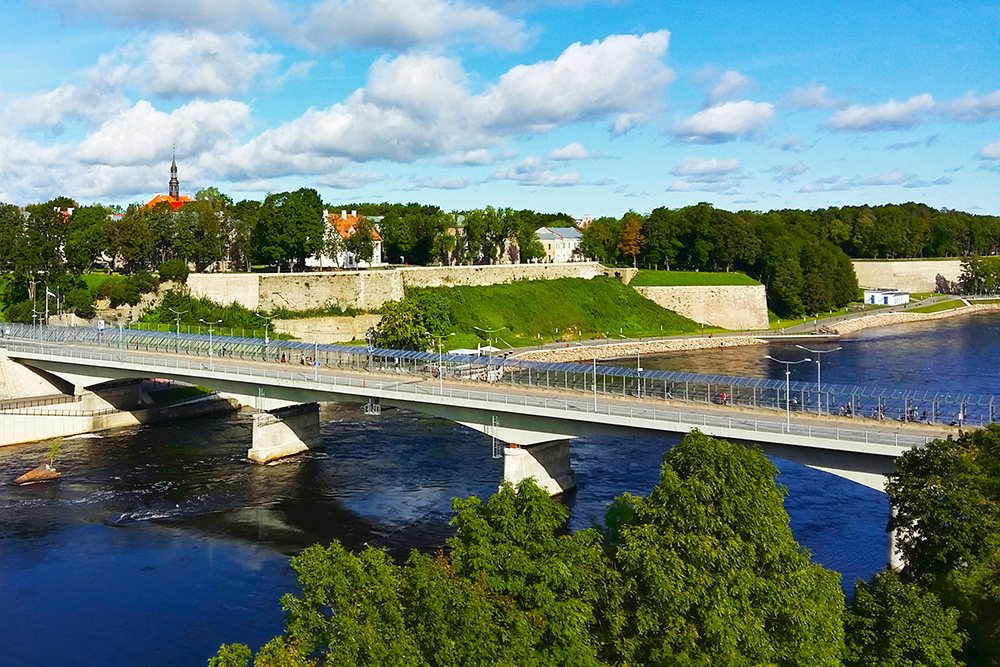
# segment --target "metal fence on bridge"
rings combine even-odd
[[[669,371],[643,370],[599,364],[542,362],[499,356],[461,355],[263,339],[127,329],[31,326],[10,324],[1,332],[13,338],[123,350],[138,350],[225,359],[230,358],[368,372],[535,387],[606,396],[620,396],[710,404],[727,404],[759,409],[834,414],[855,418],[953,424],[959,420],[968,425],[983,425],[997,421],[995,396],[833,384],[791,382],[787,388],[784,380],[707,375]]]

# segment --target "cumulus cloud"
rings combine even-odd
[[[754,135],[773,119],[775,115],[774,107],[769,103],[760,103],[744,100],[737,102],[726,102],[703,110],[678,124],[675,131],[678,138],[682,141],[692,143],[720,143]]]
[[[578,43],[571,45],[555,60],[514,67],[502,76],[496,85],[486,92],[481,101],[480,110],[492,116],[491,125],[498,128],[523,128],[532,131],[544,131],[562,124],[613,116],[613,133],[619,134],[639,124],[650,121],[662,110],[664,90],[674,79],[673,71],[662,62],[669,44],[669,32],[661,31],[642,35],[616,35],[586,45]]]
[[[9,103],[4,113],[4,117],[7,123],[30,127],[38,127],[52,129],[57,134],[61,132],[65,123],[72,121],[82,121],[88,123],[100,122],[129,105],[129,101],[116,87],[105,84],[88,77],[88,81],[82,84],[67,84],[53,90],[13,100]]]
[[[578,173],[557,174],[549,170],[545,160],[538,158],[528,158],[517,165],[496,171],[490,176],[490,180],[508,180],[516,182],[520,185],[553,187],[577,185],[580,181],[580,177]]]
[[[640,36],[616,36],[588,45],[573,44],[557,60],[515,67],[479,95],[470,93],[467,75],[458,60],[427,54],[410,54],[380,59],[371,67],[367,84],[343,101],[325,109],[310,109],[300,117],[263,133],[228,156],[238,172],[268,165],[290,169],[329,159],[410,161],[423,157],[450,154],[449,164],[488,164],[494,160],[488,150],[511,136],[537,132],[583,120],[591,120],[631,113],[648,120],[673,74],[661,61],[669,38],[666,32]],[[287,173],[317,173],[312,169]]]
[[[145,83],[145,87],[151,94],[166,96],[200,96],[223,97],[237,93],[244,94],[259,77],[272,73],[283,57],[274,53],[258,52],[258,43],[241,33],[223,35],[203,30],[196,30],[181,34],[163,34],[153,37],[149,43],[146,61],[137,71],[135,78]]]
[[[580,142],[573,142],[563,147],[553,150],[546,156],[550,159],[563,161],[591,159],[599,156],[589,153],[585,147]]]
[[[705,101],[705,107],[714,106],[722,102],[735,100],[741,97],[744,92],[757,88],[757,83],[751,78],[739,72],[732,70],[723,71],[715,65],[707,65],[698,71],[692,78],[692,84],[708,88]]]
[[[169,113],[156,110],[148,101],[140,101],[130,108],[115,115],[86,137],[78,147],[77,156],[81,161],[115,166],[139,165],[162,159],[171,152],[172,145],[176,145],[178,152],[192,154],[208,152],[230,141],[235,131],[249,126],[249,108],[244,104],[232,101],[207,102],[195,100]]]
[[[904,102],[894,100],[881,104],[869,106],[853,105],[834,114],[827,123],[828,128],[841,132],[909,129],[922,120],[936,106],[931,94],[916,95]]]
[[[496,160],[495,156],[487,149],[474,149],[449,156],[445,163],[452,166],[484,166],[493,164]]]
[[[385,175],[375,172],[353,171],[341,171],[335,173],[322,175],[316,179],[316,183],[321,186],[325,186],[343,190],[360,188],[367,185],[385,180]]]
[[[943,106],[941,111],[945,116],[964,121],[975,122],[990,120],[1000,117],[1000,90],[979,97],[973,92],[968,92],[962,97]]]
[[[490,8],[473,6],[449,0],[325,0],[315,5],[310,14],[307,32],[310,44],[323,47],[348,45],[363,48],[389,49],[402,51],[423,45],[458,39],[514,50],[520,49],[528,38],[522,22],[513,20]]]
[[[770,143],[770,147],[779,149],[783,151],[800,152],[811,147],[811,146],[804,143],[800,135],[793,135],[783,140],[777,140]]]
[[[837,98],[830,95],[827,86],[819,84],[812,84],[807,86],[796,88],[779,100],[778,106],[786,108],[807,110],[822,109],[840,109],[848,106],[849,101],[842,98]]]
[[[979,150],[978,155],[981,159],[990,160],[1000,160],[1000,139],[998,141],[988,144]]]

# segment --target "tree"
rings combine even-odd
[[[631,255],[633,260],[633,268],[637,267],[637,257],[642,248],[643,241],[644,241],[641,230],[642,222],[642,218],[637,214],[631,211],[623,217],[618,243],[618,249],[625,255]]]
[[[897,545],[905,563],[901,576],[905,582],[915,583],[938,597],[943,603],[959,610],[959,627],[969,638],[960,658],[970,665],[1000,665],[1000,577],[996,565],[1000,558],[1000,426],[992,424],[984,429],[962,433],[957,439],[936,440],[924,447],[911,449],[896,461],[896,472],[889,476],[886,486],[892,510],[888,528],[896,533]]]
[[[775,468],[762,454],[693,431],[665,455],[660,482],[646,498],[624,495],[610,507],[606,521],[610,554],[621,577],[622,607],[607,609],[615,662],[625,664],[743,665],[747,664],[802,665],[839,665],[843,647],[842,600],[838,574],[813,564],[791,535],[788,516],[782,507],[782,490],[774,483]]]
[[[102,250],[102,230],[105,222],[108,218],[108,210],[102,206],[96,205],[75,209],[69,220],[64,251],[67,267],[76,273],[84,273],[90,271]]]
[[[376,340],[378,345],[383,348],[421,350],[427,349],[428,341],[417,307],[413,302],[405,299],[401,301],[391,301],[384,304],[381,310],[382,316],[377,328]]]
[[[322,248],[325,222],[323,218],[323,204],[316,190],[303,188],[293,192],[286,192],[269,195],[261,205],[254,235],[257,260],[267,264],[281,264],[290,262],[300,269],[304,268],[306,258]]]
[[[910,667],[916,665],[931,667],[956,667],[963,664],[955,656],[964,643],[964,636],[957,629],[958,610],[944,608],[935,595],[921,590],[917,585],[903,583],[893,571],[884,571],[875,575],[869,585],[858,579],[855,586],[855,596],[845,616],[845,636],[846,640],[845,667]]]

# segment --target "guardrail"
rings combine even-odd
[[[355,395],[372,397],[376,392],[395,394],[391,399],[420,401],[421,396],[481,403],[484,408],[539,408],[560,417],[574,419],[581,413],[604,417],[620,417],[651,422],[683,425],[683,430],[699,427],[722,427],[756,433],[786,435],[856,443],[887,445],[906,448],[927,443],[933,438],[885,429],[847,428],[834,425],[803,424],[782,419],[767,419],[738,415],[721,415],[608,401],[595,401],[538,395],[524,389],[516,393],[504,391],[465,389],[401,381],[389,381],[337,374],[314,367],[308,371],[293,370],[286,365],[275,367],[217,362],[212,363],[180,357],[152,356],[123,351],[115,354],[29,342],[12,342],[11,348],[24,352],[59,358],[87,360],[116,365],[131,364],[147,369],[183,372],[203,379],[206,372],[250,380],[270,380],[278,384],[322,391],[329,388],[350,389]]]

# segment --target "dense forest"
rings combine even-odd
[[[374,232],[380,234],[384,259],[392,264],[482,264],[537,261],[545,255],[534,233],[540,227],[572,226],[570,215],[491,207],[446,213],[436,206],[417,204],[325,204],[314,189],[269,194],[263,201],[235,201],[211,187],[177,210],[164,201],[152,208],[134,205],[123,211],[99,205],[81,206],[65,196],[23,208],[0,203],[0,273],[9,277],[0,305],[18,319],[30,319],[37,283],[68,296],[71,307],[87,313],[87,284],[77,278],[98,266],[126,276],[157,270],[169,261],[189,265],[195,270],[250,271],[256,266],[281,271],[304,270],[306,258],[321,251],[332,257],[345,248],[361,259],[372,258]],[[795,317],[840,307],[857,298],[857,284],[848,259],[855,257],[879,258],[994,255],[1000,243],[1000,218],[930,208],[924,204],[732,213],[704,204],[677,209],[657,208],[647,215],[627,211],[621,218],[600,217],[584,228],[580,257],[595,259],[609,265],[688,270],[742,271],[766,284],[770,309],[782,317]],[[322,211],[357,210],[365,222],[346,240],[322,222]],[[119,296],[135,301],[135,288]]]
[[[298,665],[372,667],[521,666],[736,666],[740,665],[882,667],[995,667],[1000,659],[1000,426],[992,426],[905,452],[887,486],[895,529],[906,565],[901,572],[882,571],[866,582],[858,580],[846,605],[837,574],[814,563],[793,538],[773,465],[759,452],[694,432],[665,454],[659,484],[645,497],[625,494],[610,504],[602,525],[570,534],[565,529],[568,510],[528,480],[513,488],[508,484],[488,500],[458,499],[453,503],[455,535],[437,555],[414,552],[401,564],[383,550],[370,547],[353,554],[338,543],[312,546],[292,560],[300,590],[282,597],[286,631],[253,654],[247,645],[224,645],[209,664],[216,667]]]

